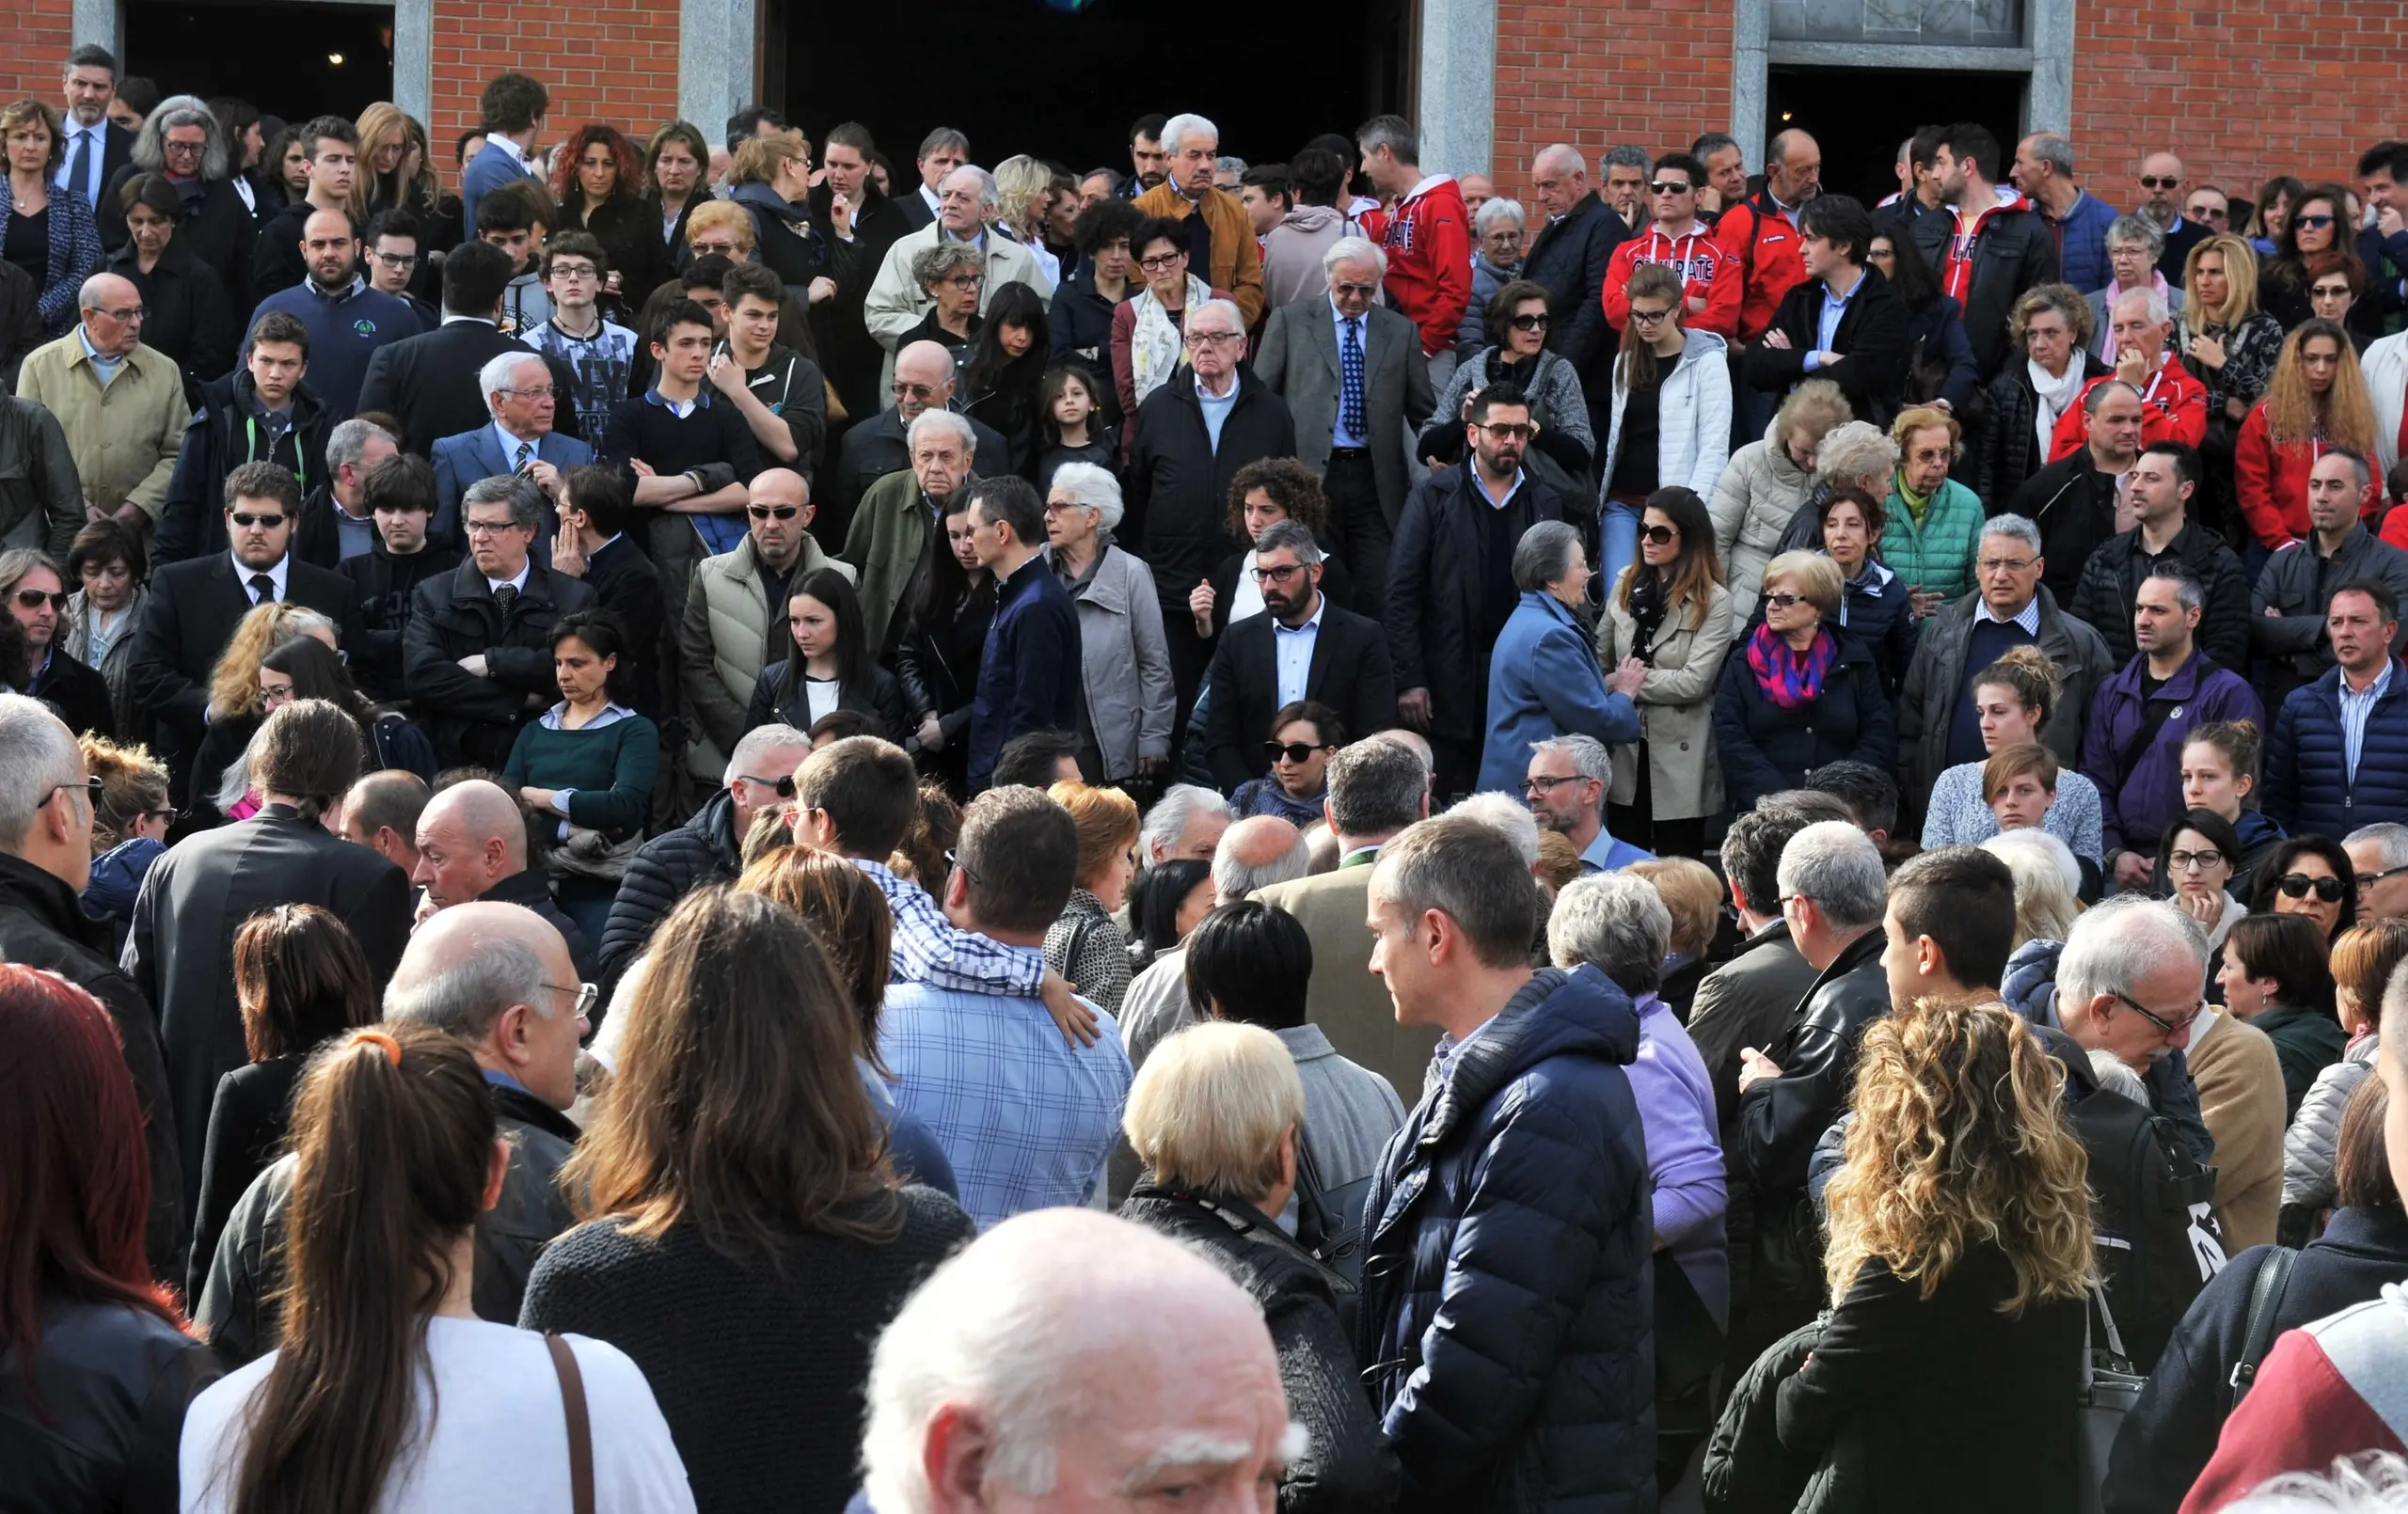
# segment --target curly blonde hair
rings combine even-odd
[[[261,662],[269,651],[293,637],[323,632],[331,646],[337,632],[333,623],[322,613],[290,601],[276,601],[256,606],[242,617],[214,668],[209,686],[211,719],[264,714],[258,685]]]
[[[2013,1317],[2036,1299],[2083,1297],[2095,1272],[2085,1152],[2061,1117],[2063,1073],[2023,1022],[2004,1005],[1926,999],[1872,1024],[1861,1040],[1844,1169],[1830,1182],[1826,1278],[1835,1303],[1848,1293],[1864,1263],[1878,1258],[1901,1280],[1919,1280],[1926,1301],[1973,1246],[1995,1244],[2012,1264],[2019,1286],[2000,1311]]]

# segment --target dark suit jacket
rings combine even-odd
[[[260,909],[285,903],[314,903],[342,918],[362,950],[380,996],[406,943],[410,916],[409,886],[404,872],[372,849],[343,842],[282,804],[269,804],[252,820],[196,834],[172,847],[152,865],[137,901],[122,963],[158,1014],[173,1098],[188,1208],[198,1200],[211,1106],[220,1078],[248,1063],[231,969],[231,942],[239,923]]]
[[[629,648],[622,662],[627,706],[658,723],[666,714],[660,673],[661,650],[666,620],[665,599],[659,571],[628,534],[623,534],[589,558],[582,581],[594,592],[594,608],[610,611],[628,633]]]
[[[909,184],[890,200],[908,223],[910,230],[917,230],[935,221],[935,214],[920,193],[920,184]]]
[[[1785,351],[1758,342],[1747,351],[1746,372],[1751,385],[1757,389],[1785,391],[1806,377],[1826,378],[1839,386],[1857,417],[1883,425],[1895,408],[1894,400],[1910,343],[1905,307],[1878,270],[1868,267],[1847,302],[1828,349],[1840,355],[1840,361],[1808,372],[1803,366],[1807,354],[1821,347],[1818,332],[1824,295],[1822,282],[1810,278],[1792,288],[1777,307],[1769,329],[1785,333],[1791,344]]]
[[[1410,482],[1406,458],[1408,444],[1430,418],[1436,402],[1414,323],[1397,312],[1374,305],[1365,319],[1365,425],[1380,501],[1391,527],[1398,521]],[[1268,386],[1286,400],[1294,421],[1299,460],[1319,471],[1327,465],[1341,397],[1341,356],[1332,305],[1325,293],[1273,311],[1252,365]]]
[[[480,389],[479,372],[493,356],[534,351],[484,320],[450,320],[436,329],[377,350],[370,359],[354,414],[382,412],[397,416],[404,427],[403,445],[430,460],[436,441],[490,425],[492,418]],[[581,439],[574,406],[561,405],[555,412],[555,433]],[[559,359],[547,357],[556,389],[564,393],[576,390],[575,374]]]
[[[1232,623],[1221,636],[1207,678],[1206,750],[1216,782],[1225,792],[1271,770],[1260,746],[1279,707],[1273,619],[1265,612]],[[1350,741],[1396,725],[1395,683],[1385,634],[1377,622],[1325,603],[1306,685],[1306,696],[1335,710]]]
[[[223,552],[158,568],[152,575],[149,600],[136,638],[128,677],[135,696],[156,718],[156,748],[168,762],[180,783],[189,776],[189,765],[204,732],[211,671],[241,618],[253,607],[252,596],[230,555]],[[360,628],[356,589],[342,575],[295,560],[288,564],[285,598],[325,614],[337,623],[339,641],[349,646]]]
[[[505,616],[472,559],[447,576],[431,577],[418,584],[404,638],[404,673],[407,696],[429,716],[439,762],[447,765],[468,762],[499,769],[504,765],[518,726],[559,698],[549,643],[550,631],[562,616],[593,606],[595,591],[582,581],[531,564],[525,587]],[[459,659],[479,654],[487,657],[487,677],[476,677],[459,665]],[[531,707],[530,694],[542,702]]]
[[[1553,318],[1545,346],[1571,360],[1584,386],[1604,375],[1616,348],[1613,333],[1604,321],[1601,291],[1617,247],[1632,234],[1626,223],[1592,190],[1564,217],[1541,229],[1529,243],[1522,276],[1546,289]]]
[[[249,1185],[269,1163],[287,1134],[291,1098],[308,1060],[297,1054],[238,1067],[225,1074],[218,1082],[209,1112],[190,1258],[186,1268],[187,1297],[198,1301],[230,1214]]]
[[[460,500],[467,487],[483,479],[510,473],[510,465],[489,418],[470,431],[432,441],[431,454],[436,469],[437,506],[430,529],[449,538],[461,540],[459,525]],[[554,431],[538,437],[532,458],[562,469],[594,462],[594,449],[584,441]],[[557,531],[556,513],[547,509],[539,540],[546,549],[537,560],[548,560],[548,545]]]

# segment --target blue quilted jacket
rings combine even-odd
[[[2341,671],[2337,666],[2289,695],[2279,712],[2264,764],[2263,809],[2291,835],[2319,834],[2338,840],[2366,824],[2408,821],[2408,667],[2395,658],[2388,686],[2370,712],[2354,778],[2347,772],[2339,697]]]

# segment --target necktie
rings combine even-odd
[[[514,586],[505,584],[493,590],[493,597],[503,618],[507,619],[515,601],[519,596],[520,591]]]
[[[513,473],[525,470],[531,449],[531,445],[522,440],[517,443],[512,469]]]
[[[96,200],[90,182],[91,157],[96,128],[84,128],[76,134],[77,138],[68,172],[68,188],[89,202]]]
[[[248,584],[255,596],[255,605],[271,603],[277,599],[275,583],[271,576],[264,573],[255,573],[248,578]]]
[[[1365,393],[1365,362],[1358,332],[1359,323],[1351,319],[1344,322],[1344,339],[1341,351],[1341,388],[1340,425],[1345,434],[1359,439],[1366,437],[1364,402]]]

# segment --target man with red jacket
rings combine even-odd
[[[1704,166],[1689,154],[1670,153],[1656,161],[1648,186],[1651,218],[1646,229],[1617,247],[1601,292],[1607,323],[1619,332],[1628,321],[1628,283],[1638,267],[1650,264],[1667,266],[1682,279],[1686,295],[1682,324],[1730,339],[1735,332],[1741,312],[1742,273],[1735,260],[1723,251],[1697,213],[1699,191],[1705,180]]]
[[[1762,338],[1785,294],[1806,278],[1796,215],[1800,205],[1819,193],[1820,155],[1818,143],[1805,132],[1793,129],[1779,133],[1768,144],[1764,185],[1756,194],[1727,202],[1714,226],[1715,244],[1732,261],[1743,292],[1730,352],[1735,366],[1743,361],[1745,350]],[[1780,396],[1735,381],[1733,386],[1734,448],[1763,437]]]
[[[1447,175],[1424,176],[1418,166],[1418,134],[1402,117],[1382,114],[1364,123],[1354,134],[1363,171],[1379,196],[1393,206],[1377,229],[1389,261],[1385,289],[1399,309],[1418,325],[1434,391],[1444,391],[1456,366],[1455,343],[1471,296],[1471,221],[1456,180]]]
[[[2169,353],[2166,344],[2173,322],[2162,293],[2145,286],[2122,292],[2112,307],[2110,330],[2116,356],[2114,375],[2142,395],[2144,447],[2168,441],[2197,449],[2205,435],[2208,402],[2204,386]],[[2049,460],[2054,462],[2082,449],[2087,442],[2085,417],[2080,402],[2067,407],[2052,434]],[[2109,379],[2104,374],[2086,383],[2076,401],[2092,386]]]

